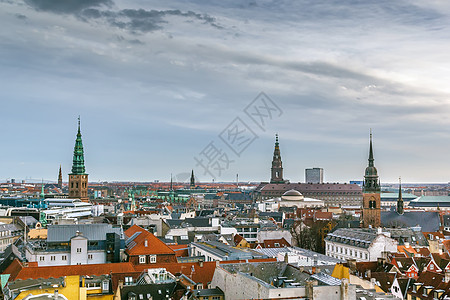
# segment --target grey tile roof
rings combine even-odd
[[[106,233],[116,233],[122,237],[122,232],[121,228],[115,228],[108,224],[72,224],[70,225],[52,225],[48,226],[47,242],[63,242],[68,241],[75,236],[77,231],[81,232],[85,237],[92,241],[99,240],[106,240]]]
[[[418,225],[422,228],[422,231],[433,232],[439,230],[440,224],[440,218],[438,212],[428,212],[406,211],[403,215],[399,215],[396,211],[381,211],[381,222],[384,227],[414,227]]]
[[[322,273],[318,273],[311,275],[311,278],[315,279],[324,284],[332,286],[336,286],[341,285],[341,280],[324,273],[320,272]]]
[[[368,229],[352,228],[353,229],[345,228],[340,228],[331,233],[326,236],[325,240],[336,242],[362,248],[369,248],[370,245],[377,236],[376,230],[372,229]]]
[[[335,258],[316,252],[310,250],[297,247],[286,247],[284,248],[269,248],[255,249],[255,251],[259,252],[269,257],[277,257],[279,253],[287,253],[285,252],[297,253],[302,256],[310,258],[310,263],[304,264],[299,262],[299,265],[310,265],[308,266],[314,265],[314,260],[319,265],[334,265],[345,261]]]
[[[219,242],[211,241],[206,242],[192,243],[192,244],[215,255],[219,257],[223,260],[239,260],[248,259],[267,258],[267,256],[265,255],[250,249],[238,249]]]
[[[392,238],[398,241],[400,246],[406,242],[410,243],[410,245],[427,246],[428,246],[427,240],[424,236],[420,231],[416,231],[409,228],[384,228],[383,230],[384,232],[388,232],[391,234],[391,238]]]

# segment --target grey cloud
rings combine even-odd
[[[129,30],[134,33],[139,32],[145,33],[163,29],[162,25],[167,22],[165,18],[171,16],[176,16],[199,21],[219,29],[224,28],[217,24],[215,18],[207,14],[202,14],[191,11],[184,12],[179,10],[157,10],[135,9],[124,9],[117,11],[99,9],[98,7],[103,6],[111,7],[114,3],[112,0],[62,0],[58,1],[48,0],[25,0],[26,3],[37,10],[47,11],[55,13],[62,13],[73,14],[84,21],[88,22],[93,19],[105,19],[111,26]]]
[[[14,15],[19,19],[24,20],[28,19],[27,18],[25,15],[17,13],[17,14]]]
[[[60,0],[56,1],[52,0],[24,0],[27,4],[38,10],[47,11],[57,13],[77,13],[87,8],[102,6],[102,5],[111,6],[114,2],[111,0]]]

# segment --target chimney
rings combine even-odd
[[[309,281],[306,281],[305,291],[306,293],[306,298],[309,299],[313,300],[314,299],[313,286],[313,281],[307,280]]]
[[[54,290],[54,293],[53,298],[56,300],[58,300],[59,299],[58,290]]]
[[[344,278],[341,281],[341,293],[340,300],[352,300],[349,297],[349,283],[348,279]]]
[[[149,240],[145,239],[144,244],[145,247],[148,247],[148,241]]]
[[[202,269],[203,265],[203,261],[200,261],[199,264],[199,265]]]
[[[347,259],[347,263],[350,270],[351,271],[356,271],[356,259]]]
[[[370,285],[371,289],[374,289],[376,285],[376,279],[374,278],[370,278]]]
[[[382,257],[378,257],[377,260],[378,266],[384,266],[386,262],[386,259]]]
[[[444,274],[444,282],[446,283],[450,282],[450,270],[446,270]]]

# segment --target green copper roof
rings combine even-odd
[[[80,118],[78,118],[78,131],[74,149],[73,162],[72,170],[72,174],[85,174],[84,155],[84,153],[82,141],[80,127]]]

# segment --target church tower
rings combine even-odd
[[[60,164],[58,179],[58,186],[61,190],[62,188],[62,171],[61,166]]]
[[[273,157],[272,163],[271,174],[271,178],[270,183],[283,183],[287,182],[283,179],[283,170],[281,157],[278,139],[278,134],[276,134],[276,139]]]
[[[74,151],[73,160],[72,171],[69,175],[69,198],[75,198],[80,199],[87,202],[89,198],[87,193],[88,179],[88,174],[85,173],[84,157],[84,153],[81,135],[80,124],[80,118],[78,118],[78,131],[75,144]]]
[[[369,153],[368,166],[365,170],[364,182],[363,191],[363,227],[371,227],[373,228],[381,226],[381,201],[380,194],[381,190],[378,177],[377,170],[374,165],[373,151],[372,142],[372,133],[370,133],[370,144]]]
[[[402,198],[401,177],[400,179],[399,177],[399,188],[397,204],[397,212],[399,215],[403,215],[404,213],[404,202]]]
[[[195,187],[195,181],[194,172],[192,169],[190,180],[190,189],[194,189]]]

